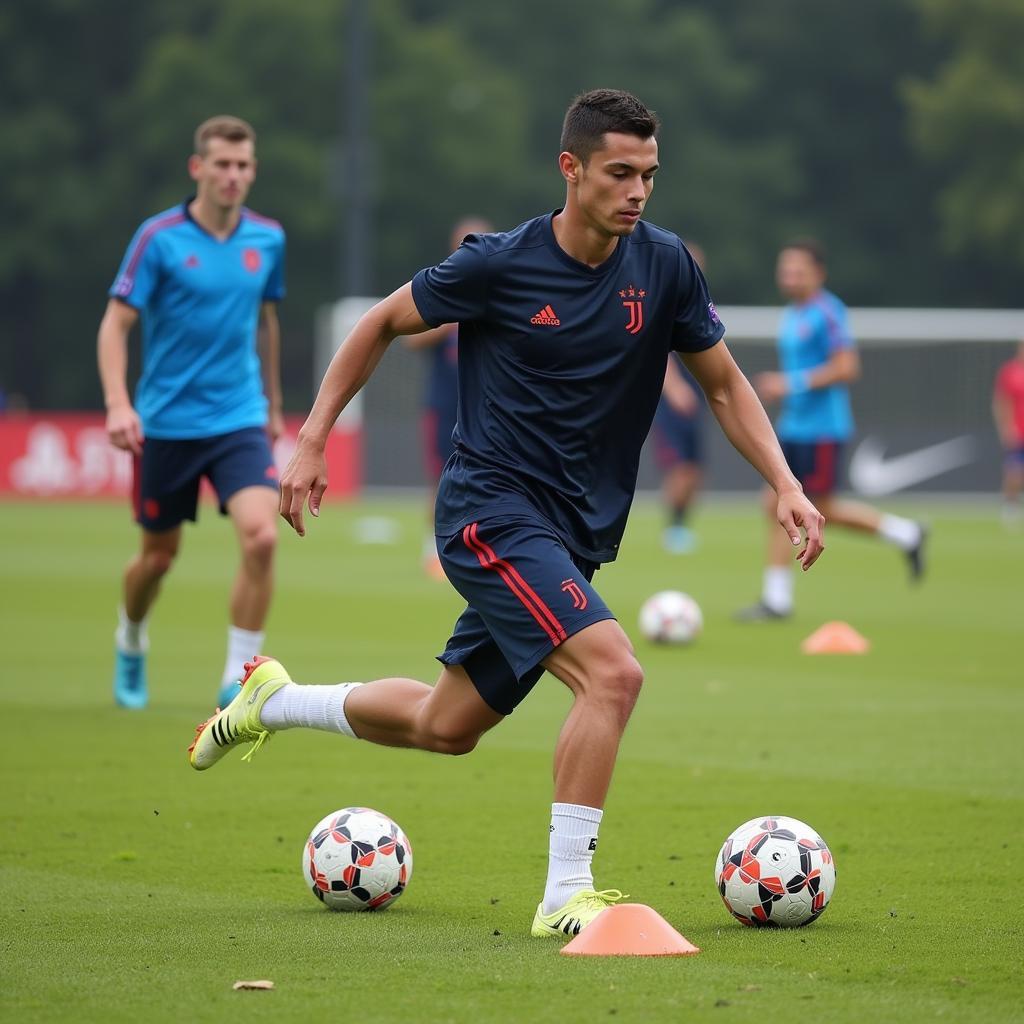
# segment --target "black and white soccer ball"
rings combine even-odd
[[[367,808],[350,807],[336,811],[322,819],[311,831],[303,850],[302,867],[304,878],[315,896],[332,910],[369,911],[387,908],[404,892],[412,873],[413,860],[410,842],[396,823],[384,814]]]
[[[639,616],[639,628],[645,638],[656,643],[675,644],[688,644],[695,640],[703,629],[703,617],[700,607],[692,597],[682,592],[669,590],[656,593],[645,601],[641,608]]]
[[[815,921],[827,908],[835,888],[836,874],[834,859],[825,841],[809,826],[797,819],[780,816],[754,818],[740,826],[727,838],[718,855],[715,870],[715,881],[724,904],[731,914],[746,925],[757,927],[800,927]]]

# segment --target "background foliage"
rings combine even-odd
[[[1024,73],[1015,44],[1024,34],[1024,8],[1015,0],[865,0],[857,5],[822,5],[800,0],[670,3],[663,0],[571,0],[557,5],[531,0],[495,5],[468,0],[376,0],[371,11],[372,244],[366,254],[371,291],[385,292],[445,254],[450,224],[471,211],[506,227],[561,203],[563,191],[554,163],[562,113],[574,93],[610,84],[638,92],[663,117],[662,171],[650,218],[704,245],[718,302],[773,302],[772,263],[777,244],[797,232],[818,234],[830,249],[834,287],[851,303],[881,305],[1020,305],[1019,281],[1024,265]],[[348,5],[312,0],[178,0],[128,6],[111,0],[12,0],[0,13],[0,332],[0,387],[42,407],[99,405],[93,353],[96,328],[116,266],[138,221],[188,194],[185,165],[195,124],[213,112],[233,111],[257,125],[261,171],[251,205],[283,222],[289,234],[289,298],[283,312],[286,334],[285,381],[290,403],[302,407],[307,399],[315,308],[342,293],[341,252],[350,200],[344,148]]]

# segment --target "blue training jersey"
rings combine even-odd
[[[677,235],[640,221],[632,235],[621,237],[609,259],[595,269],[573,258],[557,245],[549,213],[501,234],[470,235],[443,264],[419,272],[412,281],[413,299],[428,324],[459,322],[459,397],[455,455],[448,462],[439,485],[435,528],[438,535],[451,535],[474,521],[505,515],[543,517],[573,552],[599,563],[616,557],[635,488],[640,452],[658,402],[669,351],[694,352],[711,347],[725,334],[700,272]]]
[[[821,290],[805,304],[786,306],[779,329],[778,347],[781,370],[785,373],[811,371],[826,363],[835,351],[853,347],[854,343],[847,326],[847,311],[845,305],[831,292]],[[783,401],[781,415],[777,424],[777,434],[783,440],[805,442],[848,440],[854,431],[848,389],[844,384],[837,384],[824,388],[817,388],[786,396]]]
[[[221,242],[192,220],[187,201],[144,221],[132,239],[109,295],[140,310],[142,323],[142,371],[133,399],[146,436],[163,439],[188,439],[214,436],[267,423],[267,409],[257,349],[257,332],[261,302],[280,300],[284,295],[284,233],[280,224],[244,208],[237,229]]]

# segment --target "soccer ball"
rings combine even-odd
[[[385,815],[367,808],[350,807],[333,812],[314,826],[303,849],[302,866],[304,878],[315,896],[332,910],[369,911],[387,908],[403,893],[411,876],[413,863],[411,845],[397,824]]]
[[[809,826],[794,818],[773,816],[753,819],[740,826],[727,838],[718,855],[715,872],[715,881],[723,901],[730,913],[744,924],[757,927],[799,927],[815,921],[826,909],[835,888],[836,872],[831,852],[822,838]]]
[[[639,628],[644,637],[653,642],[672,644],[686,644],[691,642],[702,632],[703,618],[700,608],[694,599],[685,593],[674,591],[662,591],[647,599],[642,606],[639,615]]]

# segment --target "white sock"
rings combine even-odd
[[[549,839],[549,865],[542,910],[546,915],[560,908],[578,891],[594,887],[591,864],[596,845],[599,826],[603,816],[603,810],[583,805],[553,803]]]
[[[260,720],[268,729],[307,728],[343,734],[354,739],[358,739],[345,715],[344,704],[350,692],[362,683],[350,682],[332,685],[311,685],[287,684],[267,699],[260,712]]]
[[[887,514],[882,516],[877,533],[881,538],[905,551],[913,549],[920,543],[922,532],[920,524],[913,520]]]
[[[776,612],[784,614],[792,611],[794,599],[794,584],[792,570],[787,567],[769,566],[764,571],[763,579],[762,600],[763,604]]]
[[[264,631],[250,631],[231,625],[228,629],[228,642],[226,659],[221,682],[222,686],[234,681],[242,679],[245,673],[244,664],[262,652],[265,635]]]
[[[128,618],[122,604],[118,608],[118,626],[115,632],[115,641],[118,649],[125,653],[133,654],[146,652],[149,646],[147,626],[148,622],[148,615],[137,623]]]

